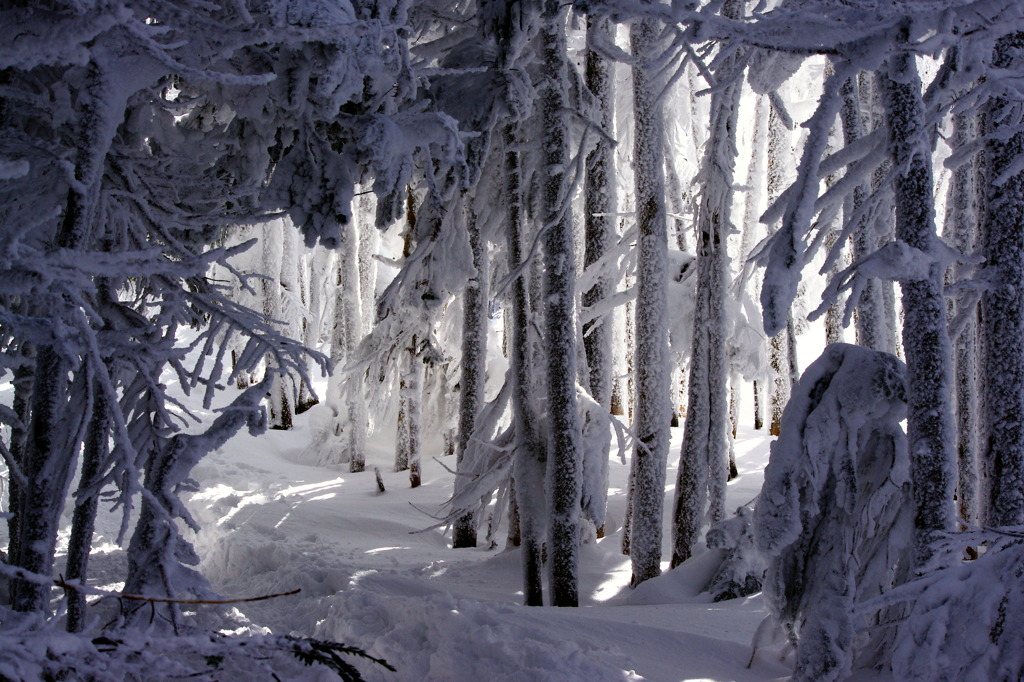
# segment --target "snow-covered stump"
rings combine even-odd
[[[900,425],[907,412],[906,368],[895,356],[847,344],[833,344],[805,371],[784,414],[780,438],[772,444],[763,487],[753,516],[757,549],[769,560],[764,592],[772,616],[796,646],[796,665],[793,680],[837,680],[849,674],[857,652],[870,656],[857,636],[856,605],[888,590],[909,567],[913,538],[913,518],[907,438]]]

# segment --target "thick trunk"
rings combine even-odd
[[[586,234],[584,264],[589,267],[600,259],[608,250],[615,238],[615,204],[614,149],[610,143],[601,141],[588,160],[584,189],[585,199],[585,228]],[[611,315],[608,314],[586,324],[584,328],[584,341],[589,371],[589,384],[592,395],[603,407],[609,407],[612,389],[612,370],[611,355],[612,333]],[[599,103],[601,110],[601,123],[605,133],[611,138],[614,134],[614,86],[611,62],[592,50],[588,50],[585,57],[585,70],[586,84]],[[583,306],[597,305],[613,291],[614,284],[609,277],[601,277],[594,286],[583,294]],[[614,29],[609,19],[588,19],[588,33],[597,34],[610,38]]]
[[[68,364],[52,346],[43,346],[37,351],[30,409],[30,414],[21,469],[26,478],[24,486],[20,486],[17,495],[19,506],[15,513],[19,515],[16,566],[45,577],[52,575],[54,556],[61,510],[76,463],[78,442],[76,418],[80,422],[84,417],[81,411],[83,392],[74,390],[85,378],[79,374],[70,386],[67,380]],[[45,612],[49,600],[49,588],[29,581],[14,581],[12,604],[15,610]]]
[[[986,522],[991,526],[1024,524],[1024,175],[1017,164],[1024,153],[1024,132],[1016,132],[1008,138],[1000,134],[1002,126],[1011,125],[1020,107],[1019,99],[995,99],[986,113],[988,141],[986,151],[990,181],[982,234],[982,246],[986,261],[986,280],[992,284],[983,292],[981,313],[984,362],[983,382],[985,413]],[[998,40],[993,60],[994,68],[1020,69],[1021,59],[1018,55],[1024,46],[1024,33],[1014,33]]]
[[[928,543],[936,533],[953,528],[954,430],[951,405],[952,373],[951,351],[946,325],[942,270],[936,257],[926,279],[901,281],[904,314],[903,339],[908,371],[908,435],[911,459],[911,478],[914,483],[916,541],[915,546],[915,565],[920,566],[931,554]],[[901,54],[891,58],[884,90],[894,162],[900,170],[895,182],[896,238],[927,256],[937,257],[930,147],[924,129],[925,124],[920,81],[913,55]]]

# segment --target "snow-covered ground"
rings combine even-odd
[[[368,472],[353,475],[338,468],[311,466],[296,460],[310,439],[306,414],[292,432],[271,432],[256,439],[244,434],[202,462],[194,472],[203,489],[193,497],[191,507],[205,528],[196,539],[204,573],[222,594],[241,597],[303,589],[299,595],[236,606],[236,624],[223,623],[227,629],[267,627],[276,632],[294,632],[358,645],[396,666],[398,674],[362,665],[368,680],[765,680],[786,675],[786,667],[768,656],[758,656],[749,670],[751,636],[765,614],[760,597],[713,604],[700,591],[709,576],[707,556],[631,591],[629,561],[619,551],[627,467],[616,460],[612,463],[609,535],[584,547],[581,556],[581,609],[523,608],[519,551],[502,548],[452,550],[442,529],[422,531],[435,522],[423,511],[435,511],[451,494],[453,476],[429,456],[441,450],[439,443],[427,442],[423,487],[409,490],[407,472],[390,472],[393,452],[387,438],[375,439],[368,457]],[[756,431],[742,435],[737,451],[741,476],[729,486],[731,508],[750,501],[758,492],[767,443]],[[388,492],[378,494],[372,467],[380,466]],[[673,485],[666,489],[666,511],[670,509]],[[667,477],[674,482],[674,464]]]
[[[653,580],[631,590],[629,560],[619,552],[628,468],[614,456],[611,464],[608,535],[581,551],[581,608],[523,607],[520,550],[504,548],[504,528],[497,547],[453,550],[444,529],[431,529],[434,514],[452,493],[454,463],[434,460],[442,451],[440,440],[425,442],[423,487],[409,489],[407,472],[392,473],[393,440],[389,433],[372,435],[365,473],[349,474],[343,466],[315,466],[299,459],[309,443],[319,407],[297,417],[295,429],[253,437],[244,432],[201,461],[192,473],[200,486],[188,505],[203,530],[192,539],[202,559],[200,570],[222,596],[240,598],[302,590],[298,594],[228,607],[198,606],[197,623],[227,632],[290,633],[345,642],[385,659],[398,670],[393,673],[367,662],[353,660],[368,680],[479,682],[498,680],[602,681],[607,680],[785,680],[791,668],[769,647],[752,656],[752,636],[766,614],[761,595],[714,604],[702,591],[715,564],[715,553],[706,552]],[[749,502],[759,493],[769,442],[764,433],[741,427],[736,449],[740,477],[728,485],[728,511]],[[112,542],[118,519],[102,516],[89,569],[92,585],[119,590],[124,572],[124,552]],[[665,500],[664,556],[669,557],[669,519],[682,429],[674,429]],[[315,680],[337,679],[324,668],[291,668],[282,679]],[[387,492],[378,493],[373,468],[380,467]],[[883,679],[866,672],[854,679]]]

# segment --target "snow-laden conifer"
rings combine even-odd
[[[858,654],[872,656],[865,648],[876,644],[857,637],[856,605],[889,589],[896,578],[908,571],[912,541],[913,508],[910,504],[910,458],[900,422],[905,417],[907,393],[903,365],[893,356],[845,344],[833,344],[804,372],[786,409],[779,439],[771,444],[771,454],[753,518],[757,548],[769,561],[764,589],[771,616],[796,646],[795,680],[839,680],[848,675]]]

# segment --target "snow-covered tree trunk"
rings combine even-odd
[[[826,345],[843,342],[842,319],[843,301],[838,297],[827,309],[825,317]],[[839,237],[838,227],[833,219],[833,224],[828,228],[829,232],[826,238],[826,253],[831,254],[836,250]],[[843,252],[843,247],[839,246],[840,254],[834,259],[829,271],[829,279],[837,277],[840,271],[847,266]],[[833,154],[837,147],[837,139],[839,132],[834,124],[829,134],[829,141],[826,151],[826,156]],[[837,173],[830,173],[825,180],[826,188],[832,188],[838,179]],[[831,62],[826,62],[825,75],[826,80],[834,74]]]
[[[888,115],[891,151],[898,172],[895,183],[896,238],[916,251],[928,273],[919,279],[903,279],[901,284],[904,314],[903,343],[907,361],[909,394],[908,427],[916,516],[915,565],[919,565],[931,555],[928,544],[936,532],[952,529],[955,474],[955,433],[952,412],[952,355],[946,324],[946,313],[943,295],[943,267],[936,236],[930,142],[925,123],[920,81],[914,57],[906,53],[891,57],[884,80],[884,98]]]
[[[94,401],[91,415],[82,450],[82,462],[68,545],[65,577],[69,580],[76,580],[84,584],[87,576],[88,563],[100,493],[101,478],[108,454],[111,422],[108,403],[100,381],[94,381],[93,387]],[[67,594],[67,613],[66,628],[68,632],[80,632],[84,629],[86,620],[86,596],[84,592],[71,590]]]
[[[983,293],[981,303],[984,407],[984,458],[987,508],[984,517],[989,526],[1024,525],[1024,173],[1021,169],[1021,160],[1024,156],[1024,132],[1003,130],[1015,124],[1021,108],[1020,96],[1004,96],[993,99],[987,112],[986,148],[989,182],[981,239],[988,287]],[[992,66],[997,69],[1019,70],[1023,63],[1024,33],[1015,33],[1000,38],[994,52]]]
[[[531,340],[531,310],[527,270],[510,284],[511,299],[508,313],[511,317],[510,367],[514,387],[512,401],[516,440],[513,468],[514,492],[519,521],[524,583],[524,604],[530,606],[543,606],[542,560],[545,534],[544,527],[545,512],[544,497],[547,451],[542,434],[537,432],[538,418],[533,406],[535,348]],[[506,233],[509,272],[515,272],[523,263],[523,216],[520,157],[517,147],[516,126],[509,124],[504,132],[504,167],[507,208]]]
[[[732,81],[727,87],[716,89],[712,96],[710,130],[699,178],[703,186],[697,226],[697,284],[689,391],[684,436],[680,457],[673,515],[672,566],[677,566],[690,557],[706,517],[715,522],[723,517],[725,486],[728,474],[728,396],[725,322],[721,312],[725,308],[727,255],[726,240],[730,229],[738,110],[742,82]],[[722,9],[723,16],[735,19],[742,15],[743,0],[727,0]],[[719,65],[720,74],[729,79],[739,56],[735,54]]]
[[[882,293],[882,283],[876,278],[868,278],[856,305],[855,330],[858,344],[876,350],[884,350],[885,306]],[[850,78],[841,85],[840,93],[843,98],[840,120],[845,145],[852,145],[866,134],[865,127],[861,114],[862,99],[857,78]],[[854,230],[852,239],[854,262],[862,260],[877,249],[877,238],[874,223],[865,217]],[[871,190],[870,184],[865,182],[855,187],[844,209],[848,216],[860,211]]]
[[[360,303],[361,281],[359,269],[361,234],[366,228],[361,219],[352,221],[342,230],[332,269],[328,275],[332,284],[329,294],[333,310],[329,334],[331,376],[330,374],[324,403],[332,416],[312,446],[316,449],[315,458],[319,463],[332,464],[348,462],[350,472],[357,473],[365,470],[365,450],[368,426],[367,408],[361,377],[347,373],[346,369],[363,334],[362,312]]]
[[[962,316],[959,329],[953,339],[956,400],[958,475],[956,493],[959,516],[971,524],[979,523],[978,486],[978,420],[979,380],[977,311],[972,302],[964,302],[964,296],[953,296],[949,303],[949,318],[952,323]],[[964,254],[971,254],[975,248],[978,215],[975,165],[974,158],[970,158],[954,169],[948,195],[944,235],[949,244]],[[951,143],[954,150],[961,150],[977,137],[976,116],[959,112],[953,118],[954,128]],[[969,277],[969,268],[959,262],[946,270],[946,285],[950,285]]]
[[[91,393],[92,381],[80,367],[76,372],[59,346],[46,344],[34,349],[33,383],[28,408],[21,470],[25,477],[17,491],[18,523],[17,556],[12,558],[13,565],[46,577],[52,574],[60,515],[74,470],[93,399]],[[79,91],[75,110],[61,113],[71,116],[75,131],[74,183],[68,188],[54,246],[69,252],[90,247],[98,234],[97,218],[101,184],[113,138],[124,113],[124,102],[115,85],[116,75],[107,67],[91,61],[87,70],[86,83]],[[48,605],[49,587],[30,581],[18,580],[12,584],[12,604],[15,610],[44,613]],[[89,322],[56,318],[54,332],[57,338],[70,333],[76,323],[87,326]],[[29,315],[53,316],[58,311],[28,310]],[[80,314],[71,305],[64,315]]]
[[[585,240],[583,252],[585,267],[593,266],[614,244],[616,237],[616,215],[615,151],[609,140],[601,140],[588,159],[584,181],[584,214]],[[594,399],[607,411],[611,410],[613,375],[612,345],[614,334],[614,313],[610,311],[583,326],[583,337],[588,375],[585,380]],[[583,465],[583,486],[584,516],[595,525],[596,538],[604,537],[608,487],[609,452],[607,448],[590,447],[585,454]],[[615,92],[612,62],[591,48],[585,52],[584,73],[586,86],[597,100],[600,110],[603,133],[612,139],[615,133]],[[582,294],[583,307],[600,305],[614,290],[614,283],[608,274],[602,273],[593,286]],[[588,43],[614,41],[615,27],[608,18],[587,17]]]
[[[633,430],[638,440],[633,455],[631,542],[632,586],[661,574],[662,517],[671,412],[669,402],[671,369],[668,362],[667,277],[668,243],[664,172],[664,133],[660,97],[665,85],[657,75],[658,61],[663,47],[658,40],[660,24],[649,19],[632,23],[630,30],[632,52],[637,61],[633,66],[634,140],[634,171],[638,232],[636,323],[636,408]]]
[[[550,436],[548,466],[549,522],[549,550],[551,603],[555,606],[577,606],[582,454],[580,418],[577,408],[576,383],[577,331],[575,313],[575,248],[566,175],[570,159],[569,84],[564,12],[558,0],[544,0],[541,29],[543,66],[540,93],[543,136],[542,205],[543,224],[547,230],[545,241],[545,343],[547,350],[548,405]]]
[[[897,334],[894,285],[892,281],[875,280],[869,283],[866,291],[871,290],[870,299],[860,298],[858,312],[858,321],[862,310],[871,317],[864,321],[870,325],[870,329],[857,327],[858,343],[867,347],[898,355],[899,346]],[[867,256],[881,245],[895,239],[896,209],[894,202],[894,192],[884,184],[891,168],[892,162],[888,160],[876,167],[871,180],[870,191],[878,193],[877,205],[872,213],[872,217],[855,236],[854,249],[854,260]],[[865,134],[885,125],[884,81],[884,73],[862,71],[857,80],[857,92],[859,96],[862,115],[861,120],[862,129]]]
[[[770,394],[770,434],[775,436],[779,435],[782,413],[789,399],[792,382],[791,376],[793,371],[790,360],[795,353],[795,348],[791,348],[791,343],[796,338],[792,331],[792,312],[788,311],[786,321],[786,328],[771,338],[769,357],[772,378]],[[786,167],[791,162],[790,133],[774,105],[769,105],[767,160],[767,189],[769,206],[777,201],[785,185]]]
[[[282,274],[285,261],[285,231],[294,229],[283,220],[268,220],[263,226],[261,243],[263,256],[262,272],[265,277],[262,281],[263,301],[263,313],[267,320],[279,323],[284,322],[284,284]],[[271,385],[269,395],[269,423],[271,429],[288,430],[292,428],[292,397],[291,382],[289,378],[275,373]]]
[[[608,250],[615,238],[616,187],[615,183],[614,150],[611,144],[602,140],[590,155],[587,165],[584,188],[586,237],[583,263],[588,267],[599,260]],[[610,312],[584,325],[584,344],[586,351],[590,391],[597,402],[606,408],[610,406],[612,387],[612,321]],[[615,93],[611,62],[593,49],[587,49],[585,56],[585,78],[587,87],[598,101],[601,112],[601,124],[608,137],[614,137],[614,103]],[[582,293],[583,306],[599,305],[613,290],[614,284],[608,276],[603,276],[588,290]],[[590,43],[596,40],[612,40],[615,29],[609,19],[589,17],[587,29]]]
[[[12,559],[14,565],[41,576],[51,576],[60,514],[77,458],[77,444],[73,439],[83,418],[81,405],[88,407],[88,399],[81,390],[73,391],[73,386],[85,380],[83,374],[78,374],[72,386],[68,386],[69,365],[52,346],[41,346],[37,351],[25,446],[21,467],[25,480],[18,492],[19,507],[14,513],[19,515],[17,553]],[[30,581],[15,581],[11,603],[15,610],[45,612],[49,600],[49,588]]]
[[[477,417],[484,402],[485,394],[488,311],[488,292],[489,270],[487,259],[487,247],[472,209],[467,207],[465,211],[466,225],[473,256],[473,265],[476,272],[467,284],[463,297],[462,355],[461,367],[458,438],[456,454],[458,475],[455,482],[456,493],[462,488],[465,480],[471,473],[463,470],[464,456],[475,427]],[[476,547],[477,543],[477,530],[474,515],[470,513],[459,518],[454,522],[452,542],[454,548]]]
[[[399,451],[404,455],[404,462],[410,473],[410,487],[415,488],[421,484],[422,469],[421,462],[422,398],[422,385],[423,365],[416,352],[416,338],[414,335],[412,347],[408,349],[407,364],[403,376],[401,389],[404,407],[404,413],[400,411]],[[401,422],[404,415],[404,430]],[[397,460],[395,469],[399,471]]]
[[[305,309],[302,321],[302,342],[307,348],[319,349],[321,328],[322,329],[325,297],[324,280],[330,271],[329,264],[330,254],[324,246],[319,245],[299,256],[299,286],[302,297],[301,301]],[[319,403],[319,398],[315,397],[310,386],[304,381],[300,383],[298,403],[296,407],[296,413],[304,413]]]
[[[767,119],[767,96],[759,95],[756,100],[754,116],[754,126],[751,144],[751,159],[748,166],[747,183],[748,189],[744,202],[744,213],[740,247],[740,257],[741,267],[745,268],[752,249],[755,244],[758,219],[761,210],[765,184],[762,179],[766,177]],[[752,384],[753,412],[753,422],[755,430],[763,429],[763,381],[754,380]]]

